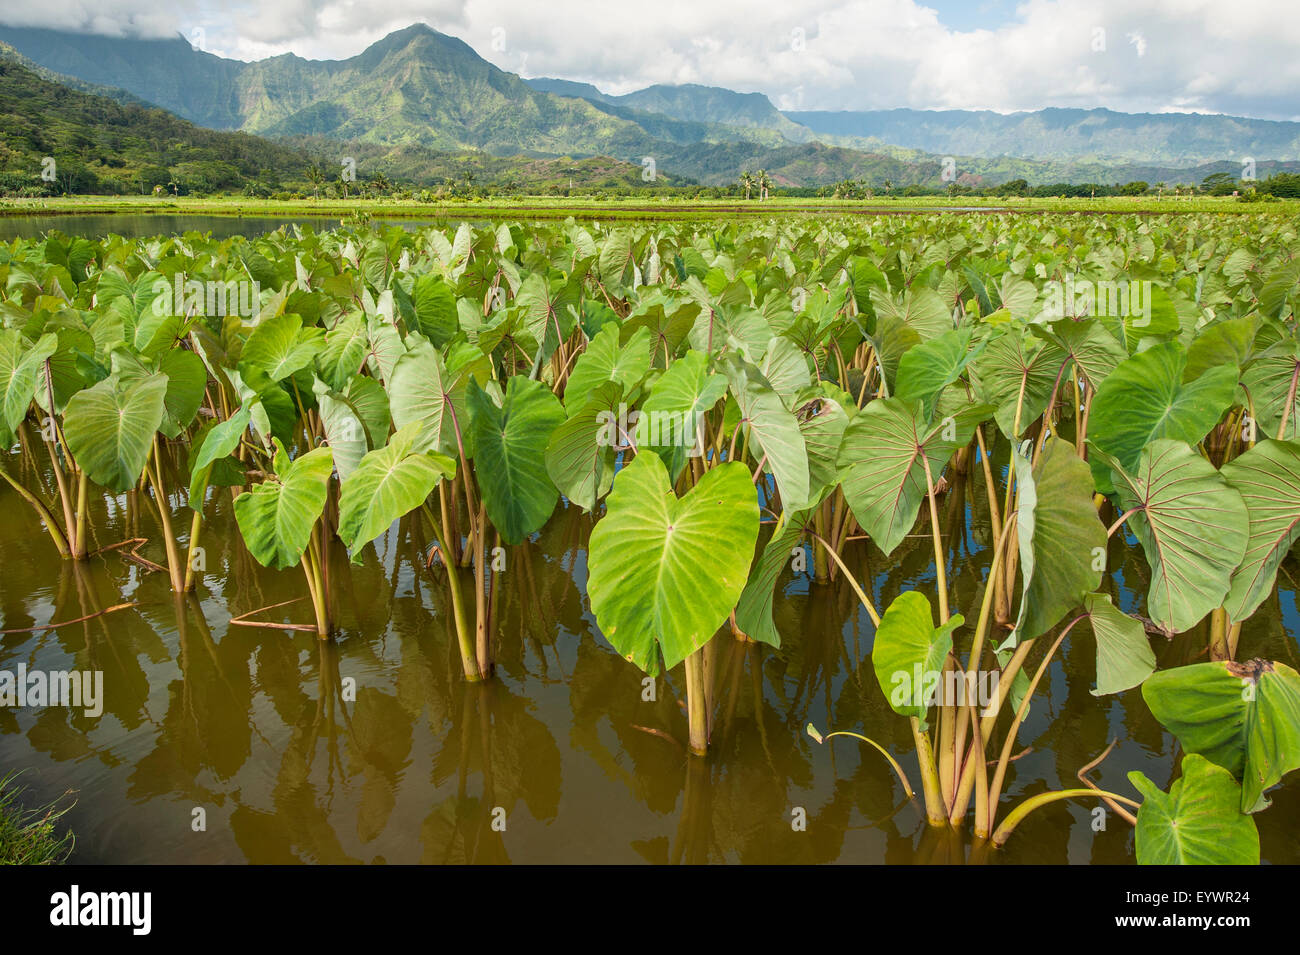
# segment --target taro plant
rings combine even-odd
[[[692,489],[680,497],[673,492],[667,471],[657,453],[644,449],[615,478],[605,514],[593,530],[589,550],[588,592],[600,630],[620,654],[651,676],[685,661],[690,751],[699,754],[707,750],[710,721],[703,648],[729,617],[745,585],[758,533],[758,498],[749,471],[736,461],[711,467]],[[701,587],[699,580],[702,569],[708,568],[710,585]]]
[[[277,569],[302,566],[314,612],[316,633],[323,638],[331,633],[331,609],[324,559],[324,532],[322,523],[333,467],[332,452],[329,447],[318,447],[292,458],[278,438],[273,438],[274,452],[267,478],[236,498],[234,507],[238,526],[248,551],[261,565]]]

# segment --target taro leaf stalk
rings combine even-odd
[[[665,465],[653,451],[643,450],[617,474],[604,517],[597,523],[590,538],[588,591],[599,628],[617,651],[651,677],[660,674],[660,660],[667,671],[685,662],[690,751],[702,755],[708,747],[710,715],[707,711],[703,649],[731,614],[748,576],[759,529],[757,494],[749,470],[736,461],[713,467],[681,498],[673,492]],[[700,586],[706,573],[711,585]]]

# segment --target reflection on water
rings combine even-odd
[[[207,567],[197,595],[177,599],[165,579],[111,551],[82,564],[60,560],[25,504],[5,484],[0,491],[0,611],[5,629],[73,619],[131,600],[138,606],[51,631],[0,636],[0,668],[104,670],[105,712],[96,720],[64,708],[0,710],[0,771],[23,769],[32,799],[79,791],[71,822],[80,862],[881,862],[1128,862],[1133,832],[1121,819],[1094,833],[1092,805],[1057,803],[1029,817],[1003,851],[972,850],[966,836],[927,830],[920,802],[900,804],[902,789],[877,754],[842,738],[821,747],[805,735],[805,724],[864,731],[894,751],[917,784],[907,721],[893,716],[870,668],[872,626],[847,585],[818,586],[787,571],[777,621],[787,643],[778,650],[715,637],[718,706],[710,756],[688,757],[681,669],[645,688],[642,675],[599,638],[583,593],[591,518],[572,508],[560,510],[542,534],[509,552],[500,612],[497,680],[482,686],[464,683],[440,569],[424,565],[427,541],[419,525],[403,520],[352,568],[339,547],[332,557],[340,636],[325,642],[310,634],[229,625],[234,616],[305,595],[300,572],[264,570],[239,545],[228,491],[208,506]],[[1140,768],[1163,787],[1170,781],[1178,752],[1134,691],[1099,700],[1091,696],[1095,650],[1089,635],[1075,631],[1035,700],[1007,780],[1004,809],[1029,794],[1076,784],[1075,773],[1117,736],[1120,744],[1095,775],[1103,787],[1127,792],[1126,771]],[[943,505],[956,609],[973,619],[990,536],[979,474],[950,488]],[[883,603],[907,587],[934,588],[928,534],[918,533],[887,560],[860,542],[846,557]],[[1296,600],[1288,563],[1281,578],[1289,587],[1264,605],[1242,634],[1242,653],[1295,664]],[[159,538],[146,502],[127,494],[101,502],[90,516],[97,549],[137,535]],[[1300,862],[1292,821],[1300,807],[1300,783],[1293,774],[1258,821],[1266,861]],[[1120,604],[1130,610],[1147,577],[1140,551],[1115,540],[1110,558]],[[1162,667],[1194,660],[1207,643],[1204,630],[1156,646]],[[306,602],[284,607],[282,619],[307,620]],[[12,474],[32,464],[15,453],[3,462]],[[206,832],[192,831],[195,808],[206,813]],[[141,554],[160,561],[161,546],[151,542]],[[804,832],[791,826],[800,808],[807,816]]]

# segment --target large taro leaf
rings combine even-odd
[[[1179,741],[1186,752],[1200,754],[1241,780],[1240,810],[1251,814],[1270,804],[1263,793],[1287,773],[1300,767],[1300,674],[1284,664],[1255,659],[1244,663],[1220,661],[1183,666],[1153,674],[1143,685],[1143,696],[1154,715]]]
[[[619,417],[622,389],[616,381],[606,381],[589,393],[587,403],[552,432],[545,454],[546,470],[562,495],[588,512],[594,510],[599,500],[609,490],[614,476],[616,449],[621,442]]]
[[[737,628],[754,640],[779,648],[782,642],[773,617],[776,584],[781,574],[790,563],[795,549],[803,540],[812,511],[804,510],[784,515],[782,524],[765,545],[761,555],[753,567],[735,608]]]
[[[882,290],[873,288],[869,293],[872,304],[878,319],[889,317],[899,319],[917,332],[923,341],[938,337],[953,328],[952,311],[935,290],[923,286],[905,292],[901,303],[895,301],[892,296]]]
[[[413,451],[414,446],[421,429],[420,422],[411,422],[391,436],[387,445],[366,454],[347,479],[343,481],[339,501],[339,536],[350,550],[354,564],[360,562],[361,546],[379,537],[397,520],[420,505],[444,477],[449,478],[455,474],[456,466],[454,459],[435,451]]]
[[[606,382],[617,382],[626,394],[630,394],[650,369],[650,331],[641,328],[624,344],[620,344],[620,328],[612,323],[604,326],[592,340],[577,361],[565,385],[565,401],[568,414],[573,415],[583,409],[595,389]]]
[[[972,377],[976,392],[983,401],[995,406],[995,420],[1004,435],[1017,437],[1045,411],[1063,366],[1068,360],[1067,354],[1054,343],[1040,341],[1020,326],[1008,325],[1002,333],[993,338],[972,366]],[[1020,425],[1016,430],[1017,413]]]
[[[140,479],[155,435],[164,421],[167,380],[166,375],[154,374],[125,384],[111,377],[75,394],[66,407],[64,422],[64,435],[74,459],[94,483],[113,491],[130,490]]]
[[[1273,590],[1278,568],[1300,534],[1300,442],[1264,440],[1221,468],[1221,472],[1226,481],[1242,495],[1248,515],[1249,537],[1244,557],[1232,576],[1231,587],[1224,606],[1231,621],[1240,622],[1250,616]]]
[[[803,351],[791,339],[781,336],[774,336],[769,342],[759,369],[772,388],[781,398],[787,408],[794,410],[795,395],[812,384],[807,359]]]
[[[806,444],[798,421],[756,367],[732,354],[727,360],[725,367],[732,394],[740,410],[742,424],[747,428],[751,443],[750,453],[757,461],[765,461],[765,468],[774,475],[784,509],[796,510],[807,506],[810,488],[809,465]]]
[[[1181,440],[1195,446],[1210,430],[1234,400],[1238,373],[1235,366],[1223,365],[1211,368],[1194,381],[1183,382],[1187,356],[1181,344],[1168,341],[1138,353],[1118,365],[1097,389],[1088,423],[1089,440],[1097,449],[1116,459],[1125,470],[1133,471],[1143,450],[1154,440],[1162,438]],[[1094,475],[1099,489],[1108,493],[1111,489],[1104,464],[1094,457]]]
[[[459,323],[454,290],[441,277],[434,275],[422,275],[415,281],[411,295],[415,325],[418,331],[431,341],[436,348],[441,348],[454,337],[459,327]]]
[[[316,355],[317,365],[324,380],[335,390],[341,390],[352,376],[358,373],[365,364],[369,349],[369,334],[364,314],[358,311],[339,318],[325,336],[324,345]]]
[[[189,504],[193,510],[201,512],[207,487],[211,484],[214,474],[221,468],[223,484],[227,477],[238,477],[240,484],[243,479],[243,465],[230,457],[237,448],[250,423],[251,413],[246,409],[239,409],[226,420],[214,424],[191,446]]]
[[[324,333],[318,328],[303,328],[302,318],[295,314],[283,313],[263,320],[252,332],[242,350],[240,361],[241,370],[248,368],[261,368],[272,381],[281,381],[309,366],[321,348]]]
[[[1017,640],[1034,639],[1054,626],[1100,584],[1102,569],[1097,557],[1105,558],[1106,533],[1092,500],[1092,478],[1088,465],[1078,456],[1073,445],[1062,438],[1050,439],[1032,470],[1027,460],[1016,453],[1017,498],[1016,523],[1023,580],[1022,598],[1015,634]]]
[[[954,452],[971,440],[974,428],[991,410],[987,405],[969,405],[931,425],[922,415],[919,402],[911,403],[892,398],[872,401],[852,419],[844,431],[838,462],[844,495],[857,521],[886,555],[892,552],[912,528],[927,492],[926,461],[935,482]]]
[[[679,499],[672,491],[666,470],[656,454],[642,450],[616,477],[605,515],[590,535],[588,592],[600,630],[620,654],[651,675],[659,673],[658,650],[669,669],[706,644],[730,614],[745,585],[758,534],[759,520],[757,493],[747,468],[734,461],[710,469],[695,487]],[[709,586],[700,586],[706,574]]]
[[[174,439],[193,422],[202,403],[207,382],[207,370],[201,358],[194,352],[178,348],[169,349],[163,352],[154,361],[142,360],[124,346],[117,346],[111,354],[112,372],[125,387],[158,371],[167,376],[168,384],[164,400],[165,412],[163,422],[158,430],[167,437]]]
[[[1140,771],[1129,772],[1129,780],[1144,798],[1136,820],[1135,845],[1138,865],[1258,865],[1260,860],[1259,836],[1254,820],[1238,810],[1241,789],[1230,773],[1195,753],[1183,757],[1181,778],[1174,782],[1167,795]]]
[[[1138,685],[1148,678],[1156,667],[1156,659],[1141,622],[1114,606],[1109,595],[1096,593],[1087,595],[1083,601],[1096,640],[1096,671],[1097,687],[1090,692],[1097,696],[1120,692]]]
[[[557,490],[547,471],[545,453],[553,432],[565,419],[563,408],[547,387],[540,382],[518,375],[509,380],[501,406],[497,406],[489,395],[472,380],[468,392],[471,440],[475,461],[475,474],[490,521],[508,544],[518,544],[545,524],[556,504]]]
[[[398,429],[413,421],[421,421],[422,429],[416,444],[416,450],[435,450],[454,455],[459,452],[458,431],[463,436],[468,426],[468,408],[466,402],[466,374],[454,374],[448,371],[441,355],[431,344],[421,342],[397,359],[388,384],[389,399],[393,423]]]
[[[33,399],[39,372],[45,360],[53,354],[58,346],[57,335],[50,333],[45,334],[34,344],[29,344],[17,330],[0,328],[0,443],[7,447],[18,426],[25,417]]]
[[[522,311],[522,318],[532,339],[541,345],[540,360],[547,360],[562,341],[568,338],[576,322],[574,309],[579,305],[581,298],[580,284],[559,275],[549,279],[544,272],[533,272],[524,279],[517,292],[515,302]]]
[[[275,450],[275,477],[238,496],[235,500],[235,516],[246,546],[255,559],[264,566],[280,569],[296,566],[307,548],[314,525],[323,512],[328,492],[328,482],[333,469],[331,448],[319,447],[291,461],[279,439],[273,439]]]
[[[1257,427],[1268,436],[1278,436],[1284,414],[1287,420],[1286,431],[1281,437],[1293,439],[1300,435],[1300,389],[1292,392],[1292,382],[1300,373],[1300,342],[1287,336],[1261,351],[1244,370],[1241,383],[1249,394]]]
[[[1127,523],[1142,545],[1152,575],[1147,604],[1148,616],[1169,634],[1185,632],[1225,601],[1234,571],[1242,562],[1248,539],[1248,514],[1241,496],[1214,467],[1183,442],[1161,438],[1144,449],[1134,473],[1123,471],[1117,461],[1099,452],[1097,458],[1109,462],[1122,509],[1132,512]]]
[[[976,329],[969,323],[921,343],[902,354],[897,371],[894,397],[906,401],[918,400],[922,402],[924,417],[932,417],[941,392],[960,377],[970,362],[978,358],[984,348],[985,340],[974,341]]]
[[[727,382],[725,376],[709,371],[707,356],[703,352],[690,351],[672,364],[654,383],[641,409],[641,419],[658,423],[644,441],[638,440],[638,446],[655,451],[669,470],[670,480],[676,481],[687,461],[690,451],[698,445],[697,434],[702,417],[726,394]]]
[[[961,614],[953,615],[947,623],[935,627],[929,598],[918,591],[904,591],[889,605],[877,628],[871,653],[873,668],[882,691],[889,699],[891,707],[899,715],[918,718],[925,729],[927,711],[934,700],[927,698],[928,689],[939,686],[947,657],[952,647],[952,632],[965,621]]]

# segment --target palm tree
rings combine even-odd
[[[772,184],[766,170],[759,170],[757,177],[757,184],[760,191],[760,200],[766,200],[769,196],[769,189]]]
[[[371,178],[369,183],[372,189],[378,194],[382,194],[388,191],[391,187],[390,181],[383,172],[376,172]]]
[[[755,184],[755,179],[752,173],[748,171],[744,171],[739,178],[740,185],[745,190],[745,199],[749,200]]]
[[[305,175],[307,179],[313,186],[315,198],[319,198],[319,194],[320,186],[325,182],[325,175],[317,164],[314,162],[307,167]]]

